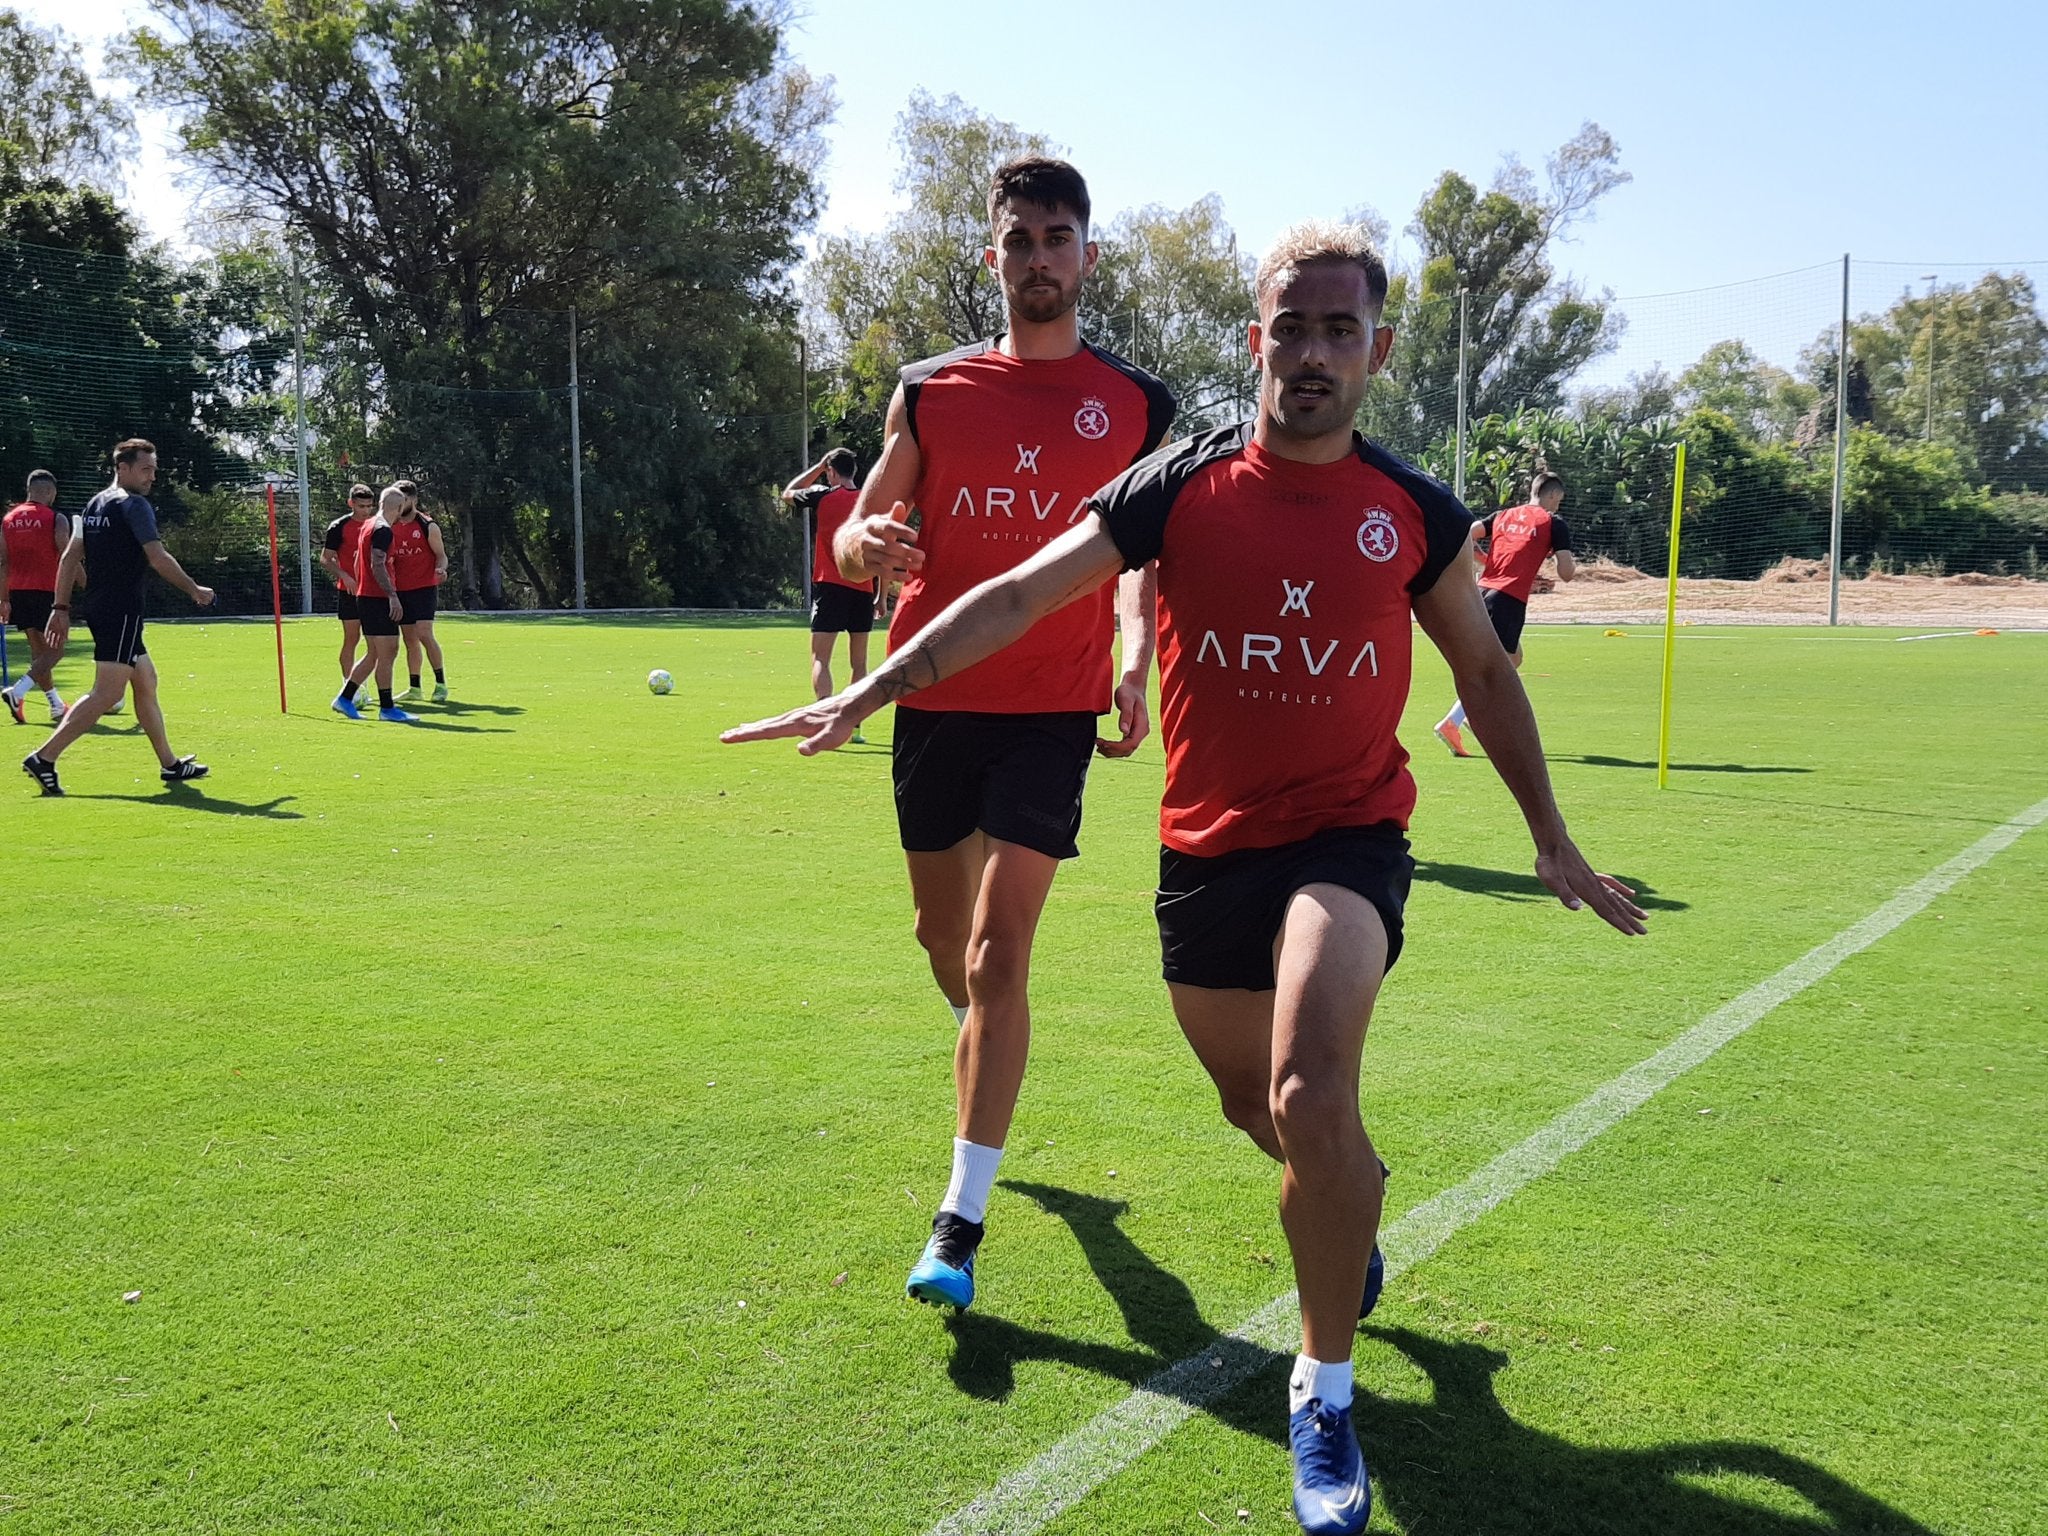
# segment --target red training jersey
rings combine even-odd
[[[354,573],[358,569],[361,542],[374,521],[374,517],[358,519],[351,514],[346,513],[330,522],[323,537],[323,546],[336,555],[336,586],[338,591],[347,591],[346,587],[340,578],[342,572]]]
[[[356,569],[359,599],[385,598],[390,595],[375,577],[372,555],[374,548],[381,547],[387,551],[387,569],[389,569],[388,551],[391,543],[391,527],[380,513],[362,526],[362,531],[356,535]],[[384,535],[383,543],[379,547],[375,542],[379,533]],[[391,575],[396,579],[396,570],[390,570]]]
[[[906,581],[890,630],[891,646],[902,644],[966,591],[1022,562],[1081,519],[1089,495],[1131,466],[1166,432],[1177,406],[1163,383],[1129,363],[1091,347],[1059,360],[1020,360],[985,341],[907,367],[901,372],[906,411],[923,463],[914,494],[926,564]],[[1110,707],[1113,592],[1107,587],[1039,621],[1014,645],[915,696],[918,710],[1005,713],[1104,712]]]
[[[388,566],[398,591],[404,592],[436,587],[435,560],[429,537],[429,524],[422,518],[415,516],[390,524],[392,537],[387,556]]]
[[[1501,592],[1527,603],[1544,560],[1555,551],[1570,551],[1573,547],[1569,527],[1562,518],[1545,510],[1540,504],[1531,503],[1503,510],[1483,520],[1489,544],[1479,586]]]
[[[833,537],[854,510],[859,494],[854,488],[814,485],[794,494],[796,504],[814,516],[812,581],[814,586],[822,584],[846,587],[872,595],[875,589],[875,581],[859,583],[848,582],[841,574],[833,554]]]
[[[10,592],[54,592],[59,556],[55,541],[56,513],[52,507],[32,500],[15,506],[0,521],[4,534]]]
[[[1205,856],[1290,843],[1327,829],[1409,821],[1416,792],[1396,730],[1410,688],[1412,600],[1430,590],[1459,557],[1472,518],[1448,488],[1362,438],[1346,459],[1316,466],[1281,458],[1258,446],[1248,422],[1178,443],[1152,456],[1098,494],[1093,503],[1130,569],[1158,560],[1162,727],[1167,759],[1160,838],[1175,851]]]

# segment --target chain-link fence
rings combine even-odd
[[[1537,618],[1633,619],[1661,611],[1675,445],[1689,445],[1680,602],[1694,619],[2048,624],[2048,341],[2033,262],[1973,268],[1839,262],[1699,291],[1557,302],[1528,295],[1398,290],[1390,307],[1396,350],[1361,414],[1367,432],[1456,485],[1480,514],[1524,499],[1537,469],[1561,474],[1581,562],[1578,581],[1539,597]],[[640,365],[648,341],[569,313],[501,314],[464,355],[490,359],[488,382],[452,369],[398,377],[381,349],[324,313],[302,329],[297,305],[256,315],[152,262],[0,244],[0,492],[45,466],[60,477],[60,507],[73,510],[106,480],[108,447],[131,434],[158,442],[163,473],[157,496],[171,548],[232,614],[266,612],[272,598],[266,501],[276,496],[285,611],[331,610],[333,587],[316,568],[321,535],[354,484],[416,479],[452,554],[445,605],[476,608],[779,607],[802,601],[804,531],[773,494],[813,445],[800,403],[811,394],[795,346],[730,359],[728,388],[715,401]],[[1132,352],[1145,363],[1146,317],[1131,313]]]

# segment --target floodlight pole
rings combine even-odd
[[[299,558],[301,589],[301,614],[309,616],[313,613],[310,497],[304,379],[304,291],[298,265],[295,258],[292,269],[294,301],[294,382],[297,497],[299,521]]]
[[[1828,624],[1833,627],[1839,623],[1839,602],[1842,535],[1845,493],[1847,418],[1846,402],[1850,361],[1849,315],[1851,259],[1846,252],[1843,258],[1842,290],[1837,365],[1837,404],[1835,428],[1835,458],[1830,527]]]
[[[571,446],[571,476],[574,561],[575,606],[578,613],[586,611],[585,558],[585,539],[582,489],[577,310],[572,306],[569,311],[569,391]]]
[[[1461,503],[1465,497],[1466,475],[1468,398],[1467,383],[1469,291],[1462,287],[1459,291],[1459,340],[1456,400],[1456,440],[1453,490]]]

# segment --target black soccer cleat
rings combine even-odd
[[[207,766],[197,762],[193,756],[187,755],[176,760],[173,766],[160,770],[160,778],[165,784],[170,785],[196,780],[206,777],[209,771]]]
[[[43,796],[60,797],[65,793],[60,784],[56,765],[41,758],[39,754],[32,753],[22,761],[22,770],[38,782]]]
[[[905,1288],[909,1297],[933,1306],[948,1305],[964,1310],[971,1306],[975,1292],[974,1275],[978,1248],[985,1234],[985,1226],[950,1212],[941,1212],[934,1218],[932,1234],[921,1256],[909,1275]]]
[[[17,699],[12,692],[0,692],[0,697],[4,697],[8,708],[14,720],[17,725],[25,725],[25,700]]]

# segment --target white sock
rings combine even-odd
[[[53,687],[45,690],[47,702],[54,708],[63,708],[63,702],[57,690]]]
[[[956,1019],[956,1024],[963,1029],[970,1009],[965,1005],[954,1005],[949,1003],[948,1005]]]
[[[1461,728],[1466,724],[1467,718],[1466,710],[1461,701],[1454,701],[1454,705],[1444,721],[1448,725]]]
[[[1289,1384],[1290,1414],[1297,1413],[1311,1400],[1320,1400],[1326,1408],[1349,1409],[1353,1398],[1353,1368],[1350,1361],[1328,1363],[1317,1361],[1305,1353],[1298,1356]]]
[[[988,1201],[1003,1153],[1003,1148],[979,1145],[956,1137],[953,1143],[954,1152],[951,1181],[939,1208],[941,1212],[952,1212],[971,1222],[979,1223],[984,1220]]]

